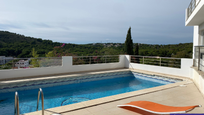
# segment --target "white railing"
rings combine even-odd
[[[73,65],[77,65],[88,64],[93,64],[108,63],[118,63],[119,61],[119,55],[106,55],[102,56],[73,56]]]
[[[62,58],[60,57],[40,57],[36,58],[13,58],[12,60],[6,61],[8,63],[4,63],[0,65],[0,70],[3,69],[25,69],[29,68],[44,67],[60,66],[62,66]]]
[[[166,57],[150,56],[135,56],[133,55],[129,58],[131,58],[131,63],[145,64],[148,65],[162,66],[169,67],[180,68],[181,66],[181,58],[176,58]]]
[[[13,60],[9,60],[7,63],[3,64],[0,65],[0,70],[5,69],[23,69],[32,68],[45,67],[62,66],[62,57],[40,57],[36,58],[13,58]],[[119,55],[105,55],[103,56],[72,56],[73,65],[93,64],[108,63],[118,63],[119,61]]]

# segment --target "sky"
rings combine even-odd
[[[193,27],[185,27],[185,10],[189,5],[191,0],[31,0],[0,0],[0,30],[12,32],[32,37],[52,40],[55,42],[80,44],[95,43],[124,43],[125,41],[128,29],[131,27],[131,34],[134,43],[157,44],[172,44],[193,42]]]

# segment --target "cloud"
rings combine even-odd
[[[0,29],[3,30],[16,29],[21,29],[22,27],[18,25],[10,24],[0,24]]]
[[[134,42],[152,43],[165,44],[178,42],[187,42],[192,41],[192,33],[193,35],[192,27],[184,27],[185,17],[185,10],[190,2],[190,0],[181,1],[175,0],[141,0],[127,0],[129,1],[121,0],[110,0],[106,1],[90,0],[61,0],[57,1],[39,0],[30,1],[24,0],[2,0],[0,10],[0,30],[10,31],[28,36],[40,38],[47,39],[60,42],[87,43],[105,41],[110,38],[109,42],[124,42],[126,37],[127,31],[130,26],[132,27],[132,37]],[[178,39],[176,40],[168,40],[170,39]]]

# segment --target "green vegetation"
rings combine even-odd
[[[33,48],[31,54],[32,52],[32,57],[35,59],[31,59],[31,65],[34,67],[39,67],[40,65],[38,59],[37,59],[39,55],[38,55],[36,50],[35,52],[35,48]]]
[[[185,58],[191,58],[192,56],[193,44],[191,43],[180,43],[180,44],[158,45],[142,44],[139,45],[139,55],[146,56],[153,56],[168,57]]]
[[[14,57],[23,58],[33,57],[32,54],[32,49],[35,48],[35,51],[39,57],[52,57],[71,56],[69,55],[78,56],[89,56],[110,55],[114,55],[125,54],[125,47],[124,43],[106,43],[86,44],[82,45],[76,44],[71,44],[69,43],[65,44],[57,42],[53,42],[50,40],[43,40],[40,38],[27,37],[22,35],[17,34],[3,31],[0,31],[0,56],[10,56]],[[155,56],[166,57],[187,58],[191,58],[192,56],[193,43],[171,44],[173,45],[159,45],[145,44],[135,43],[131,49],[135,49],[135,54],[137,53],[136,49],[139,49],[139,55],[146,56]],[[131,32],[129,32],[130,28],[128,31],[127,38],[131,37]]]
[[[130,55],[133,55],[133,43],[131,35],[131,27],[130,27],[127,34],[125,43],[124,52]]]
[[[85,56],[81,57],[74,57],[73,60],[73,65],[78,65],[87,64],[91,64],[106,63],[110,63],[119,62],[119,56],[92,56],[94,57],[90,56]]]
[[[137,42],[135,45],[135,50],[134,55],[139,55],[139,44]]]
[[[151,65],[162,66],[169,67],[180,68],[181,66],[181,59],[179,58],[166,58],[148,57],[149,56],[144,57],[140,56],[140,57],[135,56],[131,56],[131,62],[134,63],[144,64]]]

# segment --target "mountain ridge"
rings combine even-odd
[[[22,35],[5,31],[0,31],[0,55],[3,56],[9,56],[21,58],[25,58],[32,57],[31,52],[33,47],[37,51],[40,57],[45,57],[45,56],[48,52],[53,50],[55,46],[60,46],[64,43],[56,42],[54,42],[50,40],[44,40],[40,38],[36,38]],[[97,43],[83,44],[79,44],[65,43],[65,45],[62,50],[65,51],[69,52],[71,54],[80,56],[95,55],[116,55],[125,54],[124,49],[123,51],[124,45],[124,43]],[[172,57],[187,58],[191,58],[192,56],[192,50],[193,44],[191,43],[168,44],[167,45],[149,44],[139,43],[139,55],[150,56]],[[134,47],[135,45],[137,43],[134,43]],[[125,37],[124,40],[125,42]]]

